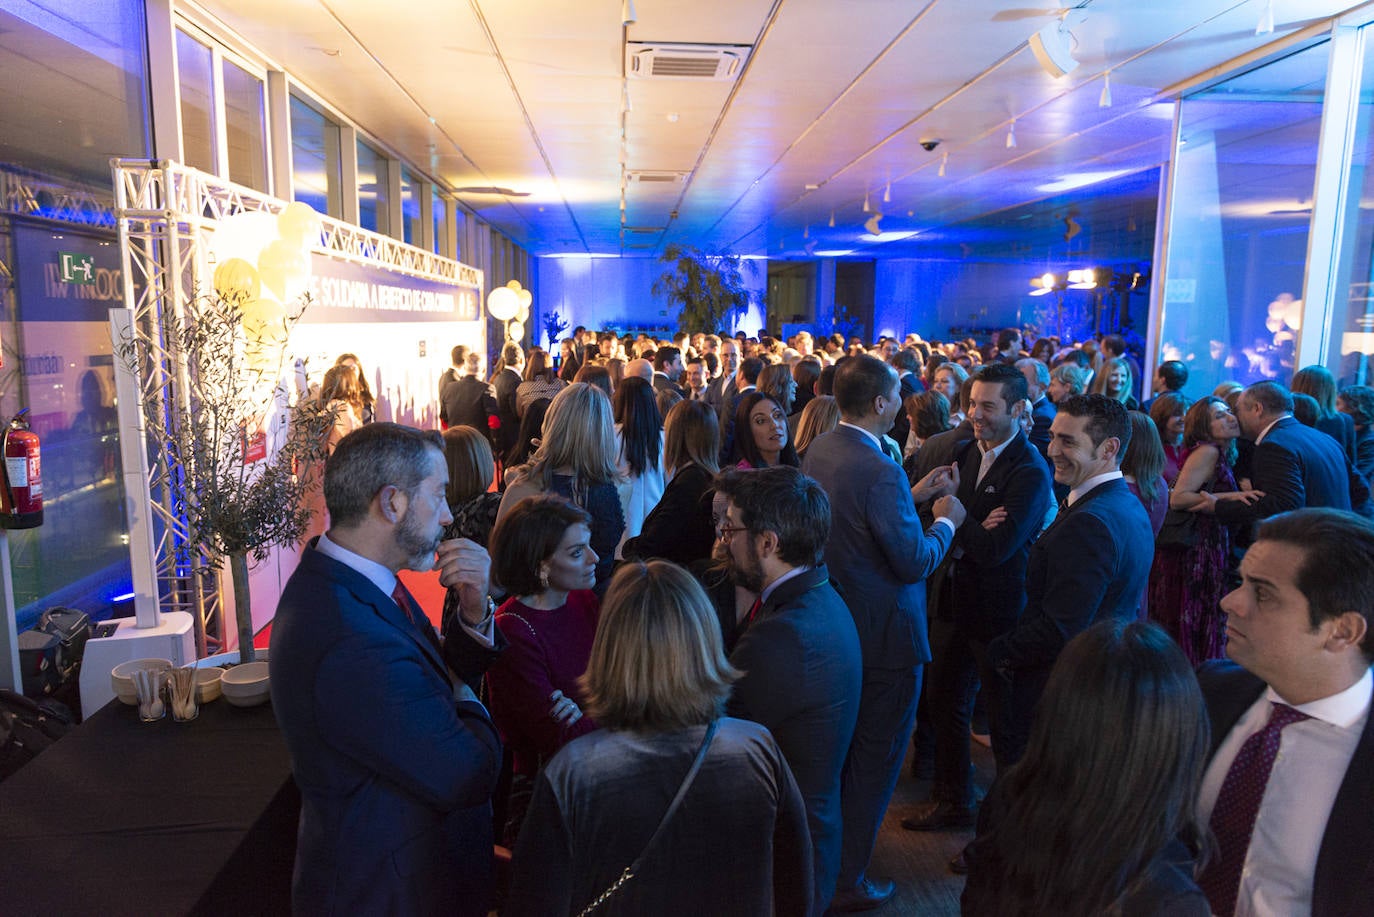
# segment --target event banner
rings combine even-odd
[[[300,321],[307,324],[354,322],[365,320],[392,322],[430,322],[473,321],[478,320],[480,291],[474,287],[419,278],[394,272],[379,266],[366,266],[339,260],[317,251],[311,257],[311,275],[308,287],[312,302]]]

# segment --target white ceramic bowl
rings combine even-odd
[[[162,658],[144,658],[127,661],[116,666],[111,671],[112,686],[116,695],[124,703],[131,706],[138,705],[137,692],[133,677],[134,672],[146,669],[161,672],[160,681],[165,681],[173,666],[172,661]]]
[[[270,687],[268,663],[256,661],[238,665],[224,671],[220,681],[221,690],[224,697],[230,704],[243,707],[261,704],[270,698]]]
[[[195,696],[198,704],[206,704],[220,697],[222,689],[221,680],[224,670],[218,667],[198,668],[195,674]]]

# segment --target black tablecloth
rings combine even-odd
[[[168,717],[152,725],[139,722],[136,708],[113,701],[0,785],[0,911],[9,914],[287,914],[300,798],[290,774],[289,756],[269,705],[235,709],[222,698],[202,707],[198,719],[182,725]]]

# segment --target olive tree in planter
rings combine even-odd
[[[241,662],[254,659],[251,602],[248,583],[249,557],[262,562],[273,547],[296,544],[304,535],[312,513],[304,498],[309,488],[321,486],[317,469],[325,454],[328,432],[334,421],[333,413],[313,399],[303,399],[287,418],[285,391],[280,387],[287,335],[308,304],[307,296],[293,314],[272,301],[215,292],[196,296],[181,315],[164,313],[161,320],[162,350],[185,371],[171,373],[176,397],[145,397],[142,404],[150,445],[152,489],[170,493],[182,537],[174,542],[178,567],[197,568],[190,556],[198,552],[205,562],[199,568],[204,576],[216,576],[227,559],[231,573]],[[156,359],[138,340],[120,341],[120,356],[137,376],[147,377],[148,361]]]
[[[665,271],[652,283],[651,292],[680,307],[678,329],[687,332],[724,330],[732,319],[746,311],[753,297],[745,282],[744,273],[756,274],[756,265],[736,255],[707,251],[689,246],[669,244],[658,259],[665,265]]]

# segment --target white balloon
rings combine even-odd
[[[209,245],[210,250],[214,253],[216,263],[222,263],[231,258],[240,258],[255,265],[262,250],[278,238],[276,215],[259,211],[248,211],[235,214],[218,222]]]
[[[507,334],[509,339],[517,342],[523,339],[525,331],[523,324],[518,321],[511,321],[507,326]]]
[[[487,303],[489,313],[492,318],[502,321],[507,321],[515,317],[520,305],[518,295],[508,287],[499,287],[494,289],[488,294]]]

